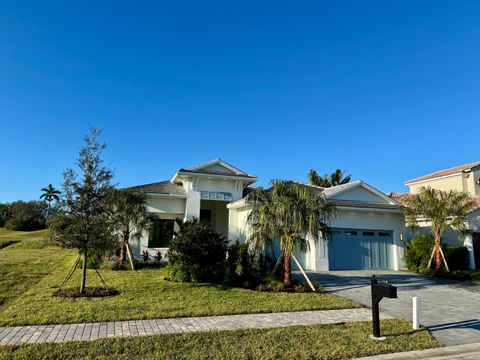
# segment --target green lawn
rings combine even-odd
[[[241,330],[200,333],[171,334],[125,338],[113,338],[98,340],[91,342],[70,342],[59,344],[40,344],[15,347],[0,346],[0,359],[31,359],[35,358],[54,359],[134,359],[342,359],[386,353],[415,350],[440,346],[426,330],[412,331],[410,322],[399,319],[382,320],[382,331],[387,337],[387,341],[379,342],[370,339],[371,329],[371,322],[351,323],[336,325],[312,326],[300,326],[262,330]]]
[[[17,234],[20,242],[0,250],[0,290],[7,293],[7,300],[4,306],[0,306],[0,325],[48,324],[154,318],[235,314],[308,310],[322,310],[360,307],[356,303],[331,294],[312,293],[294,294],[261,292],[237,288],[229,288],[207,284],[172,283],[163,280],[162,269],[143,269],[135,272],[102,270],[102,273],[108,284],[120,291],[119,295],[107,298],[84,299],[65,299],[52,297],[52,293],[58,288],[75,258],[73,251],[65,251],[55,247],[46,246],[41,239],[43,233]],[[90,286],[101,286],[100,282],[93,271],[88,270],[88,281]],[[76,287],[79,283],[79,270],[68,285]],[[15,237],[2,231],[3,236]]]
[[[49,246],[42,240],[46,233],[45,229],[42,231],[24,232],[10,231],[0,227],[0,312],[13,301],[18,297],[23,294],[43,278],[51,273],[52,269],[61,266],[65,266],[65,263],[71,259],[72,252],[62,250],[56,247]],[[4,244],[11,244],[7,246]]]

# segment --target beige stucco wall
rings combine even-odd
[[[462,174],[458,174],[453,176],[443,178],[435,179],[414,184],[408,185],[410,189],[410,193],[414,194],[419,192],[420,188],[425,187],[429,187],[443,191],[454,190],[461,191],[465,191],[465,186],[463,176]]]

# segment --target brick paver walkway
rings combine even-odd
[[[75,340],[82,340],[86,341],[109,337],[122,337],[159,334],[219,330],[229,330],[247,328],[269,328],[302,325],[332,324],[345,322],[364,321],[371,321],[371,309],[359,308],[361,309],[350,309],[319,311],[285,312],[281,313],[251,314],[199,317],[123,321],[92,323],[23,326],[9,327],[0,327],[0,344],[14,345],[23,343],[60,342]]]

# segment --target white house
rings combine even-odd
[[[176,226],[175,219],[197,218],[209,222],[216,231],[227,236],[231,242],[248,240],[248,227],[247,218],[251,207],[244,199],[249,186],[256,181],[257,177],[244,172],[220,159],[216,159],[193,167],[178,170],[171,180],[135,187],[146,192],[148,196],[148,210],[154,219],[154,225],[149,233],[145,232],[137,244],[131,244],[136,257],[144,250],[166,252]],[[302,184],[313,190],[323,193],[326,198],[337,205],[338,215],[331,225],[333,229],[331,239],[327,241],[321,237],[317,243],[310,239],[310,246],[308,251],[297,256],[300,262],[306,269],[324,271],[338,269],[398,269],[403,267],[403,244],[404,220],[401,204],[362,181],[355,181],[348,184],[329,188],[323,188]]]

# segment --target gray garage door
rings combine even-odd
[[[332,238],[329,244],[329,266],[331,270],[375,269],[393,269],[393,231],[354,229],[334,229],[332,232]]]

